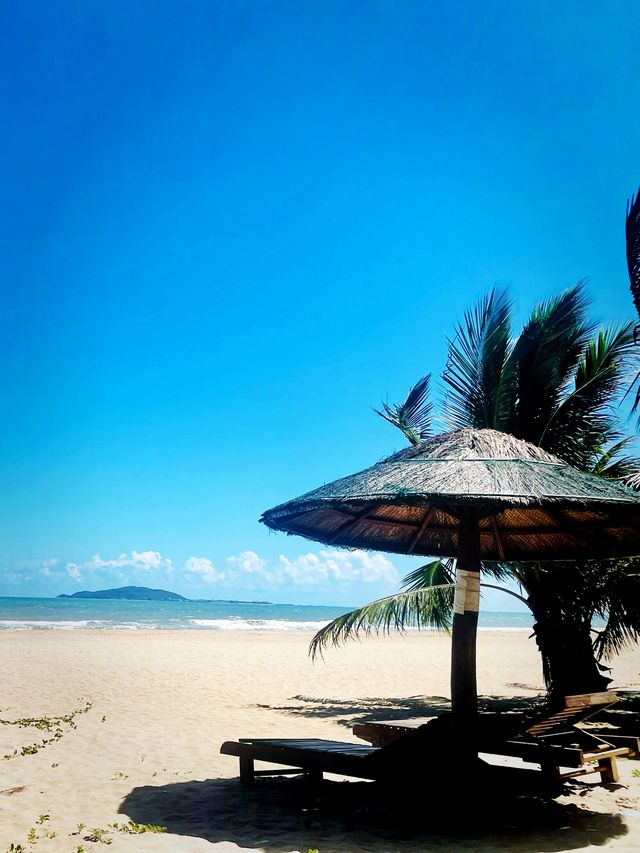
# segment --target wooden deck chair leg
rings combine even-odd
[[[244,786],[252,786],[255,782],[254,758],[247,756],[239,756],[240,780]]]
[[[601,779],[603,783],[616,783],[619,779],[616,757],[610,757],[601,759],[598,763],[601,775]]]
[[[561,775],[559,766],[554,763],[545,761],[540,763],[541,771],[547,782],[556,783],[560,781],[562,777]]]

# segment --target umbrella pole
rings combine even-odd
[[[452,631],[451,687],[452,709],[455,725],[459,722],[469,730],[473,721],[477,720],[478,706],[476,672],[476,642],[479,604],[480,562],[480,530],[477,517],[470,512],[460,518],[458,530],[458,553],[454,610]]]

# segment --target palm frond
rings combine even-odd
[[[640,640],[640,561],[636,560],[614,562],[603,575],[600,585],[599,595],[594,610],[595,614],[606,620],[605,628],[599,633],[594,643],[594,649],[598,657],[607,659],[620,652],[626,646]]]
[[[431,375],[429,374],[420,379],[410,390],[404,402],[395,404],[382,403],[382,410],[374,409],[377,414],[402,431],[412,445],[416,445],[431,435],[433,405],[429,400],[429,388]]]
[[[620,476],[621,481],[627,486],[637,491],[640,491],[640,465],[637,459],[628,457],[625,459],[621,460],[621,465],[625,467]]]
[[[482,561],[482,572],[483,576],[489,576],[498,581],[502,582],[514,578],[518,581],[517,572],[517,564],[511,563],[506,563],[498,561]]]
[[[627,323],[620,327],[601,329],[585,346],[577,362],[573,383],[550,415],[540,437],[541,445],[581,468],[591,468],[610,440],[618,438],[619,418],[612,406],[613,402],[623,394],[628,378],[628,370],[634,345],[632,323]]]
[[[451,559],[438,559],[416,569],[411,572],[404,577],[401,584],[402,591],[412,591],[445,584],[450,584],[455,582],[455,561]]]
[[[626,217],[626,254],[631,293],[637,313],[640,319],[640,189],[637,194],[632,196],[627,202]]]
[[[586,311],[589,303],[583,281],[569,289],[535,307],[516,342],[511,357],[511,365],[516,378],[516,403],[513,421],[507,430],[518,437],[539,445],[552,416],[563,397],[575,374],[576,365],[586,346],[593,331],[593,325],[585,321]],[[546,444],[540,445],[553,452],[553,448]]]
[[[626,254],[631,293],[639,319],[640,317],[640,191],[627,200],[626,219]],[[640,370],[635,377],[629,391],[636,387],[635,396],[632,411],[637,411],[640,405]],[[640,333],[640,324],[635,328],[636,339]]]
[[[502,430],[509,421],[513,398],[510,365],[511,342],[511,301],[506,290],[494,290],[487,293],[472,310],[465,312],[463,322],[457,326],[453,339],[448,339],[448,358],[442,378],[449,387],[445,402],[447,419],[453,427],[492,428]]]
[[[632,393],[635,387],[635,396],[631,411],[636,412],[640,406],[640,369],[633,379],[626,396]],[[634,329],[634,335],[637,343],[639,342],[638,338],[640,334],[640,324]],[[640,418],[638,423],[640,426]]]
[[[640,458],[630,455],[621,455],[624,450],[638,440],[638,436],[627,436],[612,445],[600,455],[592,469],[592,473],[610,479],[615,479],[637,490],[640,490]]]
[[[400,593],[379,599],[340,616],[321,629],[312,639],[309,650],[311,657],[314,658],[330,645],[339,646],[348,640],[357,638],[359,634],[388,633],[392,630],[401,632],[408,628],[433,628],[443,631],[450,631],[454,591],[454,584],[444,584]]]

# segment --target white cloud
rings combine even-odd
[[[248,575],[264,576],[267,574],[266,569],[266,561],[258,556],[254,551],[248,550],[237,556],[228,557],[226,561],[230,568],[231,572]]]
[[[53,576],[57,573],[52,570],[60,563],[60,558],[53,558],[42,561],[41,574],[47,577]]]
[[[144,575],[148,577],[152,575],[172,576],[174,569],[171,559],[162,557],[159,552],[149,550],[140,552],[133,549],[129,554],[123,553],[114,559],[104,559],[97,553],[84,563],[69,562],[65,566],[67,575],[77,581],[81,581],[86,574],[107,574],[113,579],[124,581],[132,574]],[[51,568],[45,564],[52,561],[44,561],[42,573],[46,575],[52,575]]]
[[[204,582],[211,583],[225,580],[226,576],[225,572],[221,572],[217,570],[209,559],[202,557],[197,557],[191,556],[186,561],[184,565],[185,571],[192,574],[198,575]]]
[[[159,552],[149,550],[141,552],[134,550],[130,554],[122,553],[117,559],[105,560],[98,554],[93,555],[89,561],[83,564],[83,568],[90,570],[112,569],[119,568],[131,568],[138,572],[149,573],[162,569],[170,574],[173,570],[172,561],[162,557]]]
[[[262,590],[285,587],[328,588],[339,585],[372,584],[377,583],[395,587],[400,578],[392,562],[381,554],[371,554],[363,550],[347,551],[327,549],[290,558],[283,554],[269,561],[250,549],[229,557],[218,568],[209,557],[190,555],[181,568],[182,580],[194,584],[215,584],[227,588]],[[153,550],[138,551],[133,550],[112,558],[104,558],[97,552],[85,562],[61,562],[57,557],[39,562],[40,573],[48,578],[70,578],[74,581],[115,586],[135,581],[135,576],[139,577],[143,584],[161,583],[175,574],[172,560]]]
[[[67,573],[70,577],[79,582],[83,579],[80,571],[80,567],[75,563],[66,563],[66,569]]]
[[[316,553],[310,552],[295,559],[281,555],[274,564],[270,565],[254,551],[248,550],[227,559],[225,570],[217,570],[209,559],[202,557],[191,557],[184,563],[185,572],[198,576],[208,583],[217,582],[229,587],[264,588],[289,585],[300,586],[313,586],[358,583],[383,583],[396,584],[399,579],[398,573],[391,562],[384,556],[377,554],[372,555],[360,550],[350,552],[334,550],[327,550]]]
[[[298,585],[311,585],[335,582],[350,582],[371,583],[380,582],[397,583],[398,575],[392,563],[381,554],[369,554],[363,550],[347,551],[332,550],[315,553],[311,552],[292,560],[283,555],[279,557],[280,567],[277,573],[284,582],[290,581]]]

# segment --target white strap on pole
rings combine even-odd
[[[466,611],[479,612],[479,604],[480,578],[478,572],[456,569],[456,578],[454,604],[454,613],[462,614]]]

